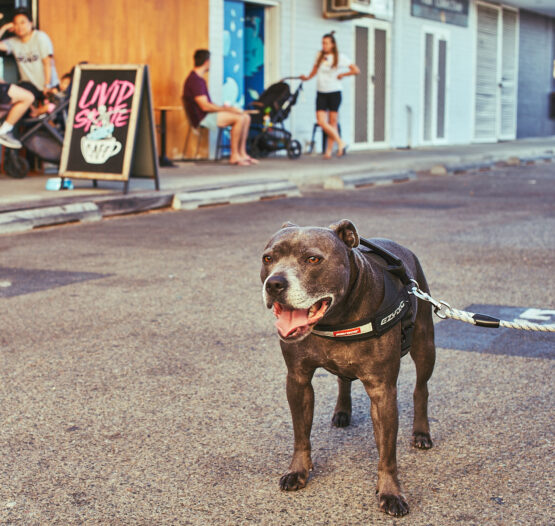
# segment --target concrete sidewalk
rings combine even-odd
[[[224,161],[218,163],[205,161],[178,163],[175,168],[160,168],[160,191],[154,191],[153,180],[134,178],[130,180],[128,194],[122,194],[123,184],[99,181],[99,188],[93,188],[91,181],[74,179],[75,190],[54,192],[45,190],[46,180],[53,175],[33,175],[17,180],[0,174],[0,234],[28,230],[36,227],[72,221],[98,220],[103,217],[169,207],[187,209],[211,205],[299,195],[303,187],[318,187],[328,189],[343,189],[410,180],[424,172],[439,175],[464,171],[489,168],[498,163],[512,164],[551,161],[555,156],[555,136],[498,143],[419,148],[410,150],[379,150],[351,152],[343,158],[324,159],[319,155],[304,155],[296,161],[283,157],[263,158],[258,166],[245,167],[230,166]]]

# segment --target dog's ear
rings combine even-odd
[[[333,224],[329,228],[337,234],[337,235],[349,248],[353,248],[359,245],[359,236],[357,230],[355,226],[351,221],[345,219]]]
[[[293,227],[295,227],[299,226],[289,221],[286,221],[286,222],[282,224],[281,229]]]

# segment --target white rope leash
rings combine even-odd
[[[480,314],[460,310],[453,308],[447,303],[443,301],[437,301],[428,294],[420,289],[418,284],[415,280],[411,280],[415,285],[409,293],[433,305],[435,314],[442,319],[449,318],[479,326],[485,327],[496,328],[500,327],[532,331],[551,332],[555,332],[555,324],[545,325],[531,322],[515,320],[511,322]]]

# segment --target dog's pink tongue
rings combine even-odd
[[[296,328],[304,326],[308,324],[308,309],[293,310],[287,309],[283,307],[275,324],[280,334],[284,337],[286,337],[293,332]]]

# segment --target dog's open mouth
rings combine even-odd
[[[331,302],[327,297],[315,303],[308,309],[292,309],[276,302],[273,307],[273,312],[277,319],[276,326],[280,335],[283,339],[297,339],[308,334],[312,328],[325,314]]]

